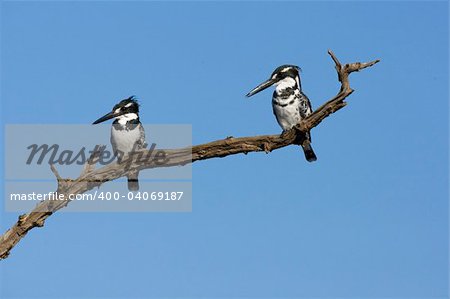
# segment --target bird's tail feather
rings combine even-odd
[[[132,173],[134,174],[129,174],[127,178],[128,178],[128,190],[131,191],[138,191],[139,189],[138,173]]]
[[[309,162],[313,162],[317,160],[317,158],[312,148],[311,144],[309,140],[305,140],[307,141],[303,142],[302,146],[305,156],[306,160]]]

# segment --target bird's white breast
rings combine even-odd
[[[298,89],[297,80],[291,77],[286,77],[278,82],[276,86],[276,91],[272,102],[274,114],[275,114],[277,121],[283,130],[287,130],[291,128],[300,122],[301,118],[299,109],[300,105],[299,100],[300,92]],[[292,94],[286,97],[280,96],[286,93],[285,89],[291,89]]]
[[[119,130],[113,126],[111,130],[111,141],[116,150],[118,150],[126,154],[132,151],[135,143],[141,140],[141,133],[138,125],[132,130],[125,130],[127,129]],[[136,147],[135,150],[140,147]]]
[[[291,128],[300,122],[301,118],[299,110],[299,99],[294,96],[288,98],[284,101],[282,101],[283,105],[287,104],[286,106],[281,106],[274,103],[272,104],[274,113],[279,124],[283,130],[287,130]],[[295,101],[291,104],[288,104],[292,102]]]

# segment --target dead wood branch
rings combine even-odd
[[[263,151],[267,153],[292,144],[300,144],[304,139],[304,134],[319,124],[326,118],[346,105],[344,101],[353,91],[349,83],[349,74],[377,64],[379,60],[363,63],[358,62],[342,65],[332,51],[327,51],[335,63],[335,67],[341,84],[340,91],[334,97],[316,110],[296,127],[281,135],[268,135],[236,138],[230,137],[204,144],[194,146],[190,148],[165,150],[169,162],[163,165],[157,164],[152,160],[147,160],[143,163],[132,162],[129,170],[140,170],[161,167],[168,167],[188,164],[197,161],[244,153]],[[12,248],[33,228],[43,226],[47,218],[55,212],[67,206],[70,200],[62,200],[58,201],[44,201],[37,205],[31,212],[21,215],[16,223],[0,237],[0,259],[7,258]],[[74,180],[61,178],[56,168],[52,165],[51,169],[57,179],[58,185],[57,192],[65,198],[70,194],[80,194],[104,183],[124,176],[127,172],[124,165],[114,163],[95,170],[93,164],[88,162],[80,176]],[[91,163],[100,153],[96,151],[90,156]]]

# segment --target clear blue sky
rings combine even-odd
[[[304,90],[316,108],[334,95],[339,88],[333,63],[325,52],[331,48],[343,62],[382,60],[380,64],[351,76],[351,84],[356,91],[348,99],[349,105],[312,130],[314,148],[319,160],[312,164],[306,162],[299,148],[292,146],[269,154],[255,153],[199,162],[193,165],[193,213],[58,213],[49,218],[44,228],[31,231],[1,264],[0,298],[83,298],[114,297],[122,298],[201,297],[307,298],[312,297],[443,298],[448,296],[448,212],[448,98],[448,33],[448,2],[292,2],[1,2],[1,93],[2,125],[13,123],[43,124],[89,124],[111,108],[118,100],[133,94],[140,98],[142,106],[141,119],[147,124],[192,124],[195,145],[224,137],[280,133],[270,105],[271,91],[266,91],[248,100],[244,96],[249,90],[268,77],[275,67],[287,63],[301,65]],[[16,221],[18,214],[1,212],[1,234]]]

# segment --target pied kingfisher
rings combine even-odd
[[[302,92],[299,71],[301,70],[298,66],[292,65],[282,65],[274,70],[270,78],[253,89],[245,96],[249,97],[273,85],[277,85],[273,94],[272,101],[273,112],[275,115],[278,123],[284,131],[289,130],[297,124],[304,118],[312,113],[311,104],[307,96]],[[306,160],[310,162],[316,161],[317,158],[311,146],[311,137],[309,131],[306,135],[306,142],[302,145]]]
[[[93,124],[98,124],[114,117],[115,119],[111,128],[111,137],[110,139],[114,153],[120,162],[122,157],[132,152],[146,147],[147,145],[145,141],[145,131],[139,119],[139,105],[134,96],[128,98],[121,101],[113,107],[112,111],[93,122]],[[127,173],[128,183],[128,189],[131,191],[139,191],[138,172]]]

